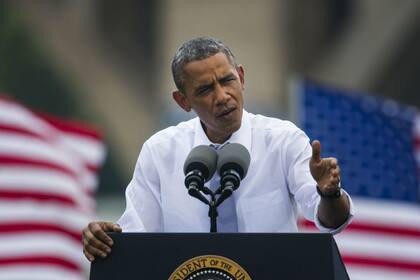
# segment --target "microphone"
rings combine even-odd
[[[218,191],[219,193],[221,190],[221,194],[217,201],[217,206],[219,205],[227,198],[238,188],[242,179],[246,176],[250,162],[250,155],[247,149],[243,145],[236,143],[230,143],[225,146],[221,151],[218,158],[217,165],[217,169],[218,173],[221,177],[220,184],[222,185]]]
[[[206,194],[210,194],[211,192],[208,188],[204,187],[204,183],[211,179],[216,171],[217,161],[217,152],[212,148],[208,146],[204,145],[199,145],[191,150],[186,159],[183,170],[186,176],[184,182],[189,194],[194,197],[200,200],[206,204],[209,204],[209,201],[199,192],[202,191]]]

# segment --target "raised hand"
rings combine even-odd
[[[321,158],[321,146],[320,141],[316,140],[312,142],[312,156],[310,162],[310,170],[313,177],[317,183],[321,193],[326,195],[330,195],[335,193],[340,187],[340,170],[337,159],[332,157],[326,158]]]

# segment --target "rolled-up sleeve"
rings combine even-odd
[[[137,161],[133,177],[126,190],[126,209],[118,221],[124,232],[155,232],[162,231],[163,227],[161,204],[160,183],[158,175],[152,154],[146,142],[143,146]]]
[[[348,226],[351,222],[354,216],[354,206],[351,198],[345,190],[343,190],[343,194],[347,195],[349,202],[350,205],[349,214],[346,221],[341,225],[337,228],[328,228],[322,225],[322,224],[319,219],[318,214],[320,200],[320,196],[318,199],[316,206],[317,211],[316,212],[314,216],[313,220],[318,229],[322,232],[326,232],[328,233],[335,234],[339,233]]]
[[[328,232],[334,234],[338,233],[344,229],[351,221],[354,215],[354,205],[349,195],[344,191],[345,194],[349,197],[350,207],[349,215],[346,221],[342,225],[337,228],[327,228],[322,225],[318,217],[318,212],[320,200],[320,197],[316,191],[316,182],[311,175],[309,167],[309,162],[312,155],[312,148],[310,144],[309,139],[304,132],[298,129],[291,135],[286,156],[286,166],[288,166],[288,171],[287,175],[289,190],[293,196],[305,218],[314,222],[318,229],[322,232]]]

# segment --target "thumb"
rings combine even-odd
[[[312,143],[312,156],[311,160],[315,162],[316,163],[320,161],[321,159],[321,145],[319,141],[318,140],[314,140]]]

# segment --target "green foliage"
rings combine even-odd
[[[70,87],[63,78],[59,76],[53,67],[43,49],[37,43],[35,39],[25,28],[18,16],[6,2],[0,2],[0,92],[13,97],[19,101],[34,109],[55,114],[56,115],[68,117],[80,117],[81,113],[78,109],[76,98],[70,93],[74,92],[74,88]]]
[[[60,76],[49,59],[46,50],[37,42],[35,37],[25,27],[25,26],[18,16],[6,1],[0,1],[0,94],[10,96],[34,110],[72,119],[88,120],[93,116],[88,112],[83,112],[78,105],[78,100],[74,94],[75,90],[64,78]],[[121,195],[125,184],[121,177],[116,171],[115,162],[112,157],[108,157],[102,170],[101,174],[99,192],[103,194],[119,192]]]

